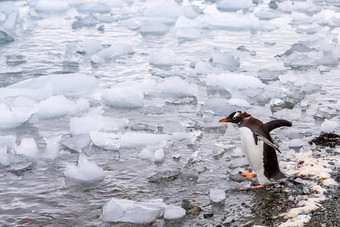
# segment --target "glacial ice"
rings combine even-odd
[[[99,51],[94,55],[91,58],[91,59],[94,63],[98,63],[98,64],[113,60],[120,57],[128,55],[133,53],[133,50],[131,46],[127,44],[112,44],[110,47],[103,49]]]
[[[89,104],[87,100],[83,99],[80,99],[75,102],[72,101],[63,96],[59,95],[57,96],[53,96],[39,103],[39,109],[37,113],[35,114],[40,118],[44,118],[42,119],[60,117],[64,116],[68,114],[75,114],[86,110],[89,108]]]
[[[0,103],[0,117],[1,115],[0,122],[0,129],[5,129],[18,127],[19,126],[28,120],[37,110],[35,107],[26,107],[10,108],[6,105],[4,103]]]
[[[107,133],[95,131],[91,131],[89,134],[92,141],[96,146],[103,148],[107,150],[115,150],[113,151],[119,150],[120,146],[120,134],[112,133]]]
[[[339,125],[338,120],[337,122],[335,118],[335,120],[331,120],[325,119],[325,121],[321,124],[321,128],[320,128],[322,132],[330,133],[334,132],[338,125]]]
[[[92,15],[87,15],[89,16],[81,17],[77,18],[72,24],[72,29],[76,29],[74,30],[80,29],[84,27],[92,27],[96,26],[99,22],[96,17]]]
[[[96,181],[103,179],[105,175],[104,170],[100,167],[96,165],[96,163],[89,161],[84,154],[80,154],[79,157],[77,165],[73,164],[67,164],[64,171],[64,175],[68,178],[80,183],[86,183]]]
[[[139,108],[143,106],[144,104],[144,96],[143,92],[142,92],[137,89],[136,91],[135,87],[131,86],[129,87],[116,87],[109,89],[103,90],[102,93],[101,97],[103,101],[105,104],[113,107],[122,108]]]
[[[213,53],[213,65],[219,67],[226,71],[235,71],[239,70],[240,66],[240,60],[237,58],[236,60],[234,56],[227,52],[223,53],[220,50],[216,49],[215,49]]]
[[[158,163],[163,162],[165,157],[164,149],[161,148],[161,149],[156,150],[154,156],[154,161]]]
[[[20,141],[22,142],[15,148],[16,153],[24,156],[29,158],[33,158],[34,159],[39,157],[40,155],[40,153],[37,147],[37,146],[36,142],[34,138],[24,138]]]
[[[68,138],[63,141],[63,145],[72,150],[77,152],[82,153],[84,148],[88,146],[90,144],[91,140],[88,134],[81,134],[77,135],[72,135],[72,137]]]
[[[161,49],[160,49],[151,53],[150,56],[150,64],[160,66],[170,66],[175,64],[176,62],[176,57],[175,52],[168,48],[163,48]]]
[[[4,88],[0,88],[0,98],[7,97],[23,95],[28,96],[38,101],[44,100],[53,95],[76,96],[74,97],[80,96],[87,95],[93,91],[97,86],[97,81],[95,77],[89,75],[78,73],[73,73],[69,74],[52,74],[31,79],[28,79],[23,81]]]
[[[198,89],[196,85],[187,81],[176,76],[166,78],[156,84],[156,88],[149,94],[151,95],[159,97],[187,97],[196,96],[198,92]]]
[[[81,117],[76,117],[70,118],[70,131],[72,135],[83,134],[87,134],[91,132],[92,131],[99,131],[103,129],[105,124],[105,119],[100,115],[93,115],[95,114]]]
[[[220,0],[222,1],[217,1],[217,8],[222,11],[231,11],[244,10],[248,9],[253,6],[253,4],[252,0]]]
[[[69,8],[69,3],[68,5],[67,1],[61,0],[39,0],[35,6],[35,10],[38,12],[45,13],[62,13],[66,12]]]
[[[172,205],[168,205],[165,210],[164,215],[164,219],[169,220],[179,219],[184,217],[186,214],[186,210],[181,207]]]
[[[96,53],[100,50],[102,49],[102,45],[101,45],[100,41],[94,40],[85,40],[83,45],[84,49],[84,50],[86,53],[86,54],[91,56],[92,55]]]
[[[103,3],[91,2],[86,2],[88,3],[84,3],[77,6],[77,10],[82,13],[98,13],[103,14],[112,12],[111,11],[111,7],[108,5]]]
[[[144,202],[137,202],[132,200],[112,198],[108,203],[104,205],[102,214],[101,219],[108,222],[125,222],[139,224],[146,224],[151,222],[158,218],[160,218],[164,212],[166,208],[166,204],[161,201],[163,200],[152,200]]]
[[[162,36],[169,32],[170,28],[171,27],[163,23],[157,22],[147,22],[143,24],[138,28],[138,32],[143,36],[154,35],[158,36]]]
[[[13,149],[16,144],[15,145],[16,137],[16,136],[11,135],[7,135],[5,136],[0,136],[0,146],[5,146],[6,148],[11,150],[12,149]]]

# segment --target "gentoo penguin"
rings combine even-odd
[[[280,170],[277,159],[276,150],[281,153],[277,147],[273,143],[270,132],[276,129],[284,126],[288,127],[293,126],[291,122],[284,120],[275,120],[265,123],[253,117],[249,114],[243,111],[237,111],[232,113],[227,117],[218,122],[229,122],[237,124],[240,130],[242,145],[250,166],[255,173],[251,173],[241,172],[241,174],[249,178],[257,176],[260,185],[254,187],[262,187],[267,184],[283,179],[285,176]]]

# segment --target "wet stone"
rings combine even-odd
[[[168,170],[170,171],[166,171],[160,172],[148,178],[147,178],[149,183],[159,183],[173,181],[177,179],[180,175],[182,173],[178,170]]]
[[[211,213],[207,213],[203,214],[203,216],[205,219],[210,218],[214,216],[214,213],[210,212]]]

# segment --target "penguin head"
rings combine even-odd
[[[219,122],[229,122],[237,124],[241,122],[244,119],[251,116],[251,115],[243,111],[237,111],[232,113],[227,117],[225,118],[220,120]]]

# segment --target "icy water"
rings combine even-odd
[[[98,1],[95,6],[79,1],[58,1],[56,6],[50,1],[0,1],[0,30],[15,38],[13,42],[0,43],[0,67],[1,137],[10,136],[12,143],[1,139],[0,176],[0,226],[105,226],[116,225],[101,219],[103,207],[112,197],[142,201],[161,198],[166,204],[180,206],[185,198],[203,209],[200,215],[187,215],[174,224],[180,226],[214,226],[225,223],[229,226],[233,218],[236,226],[250,224],[256,219],[250,208],[256,201],[256,192],[244,190],[250,187],[251,181],[235,181],[229,177],[248,167],[242,152],[238,129],[232,125],[225,126],[217,121],[233,111],[241,109],[266,122],[272,119],[283,118],[293,122],[292,128],[275,131],[272,137],[284,153],[278,155],[284,171],[293,154],[310,150],[308,142],[323,131],[339,131],[340,71],[338,65],[340,54],[340,10],[338,1],[271,1],[241,1],[241,10],[231,10],[226,1],[114,1]],[[104,170],[105,178],[94,181],[80,182],[65,176],[64,170],[71,164],[77,164],[79,152],[84,153],[88,159]],[[93,131],[120,135],[120,149],[109,149],[88,136]],[[70,80],[55,79],[46,87],[35,79],[31,84],[16,84],[29,79],[47,77],[55,74],[73,77],[72,73],[86,74],[90,78]],[[179,170],[181,175],[175,180],[150,183],[148,177],[169,170]],[[226,190],[226,202],[222,205],[211,204],[209,194],[210,189]],[[141,158],[142,149],[164,152],[164,157],[149,156]],[[44,157],[50,151],[44,138],[58,138],[52,148],[58,152]],[[66,98],[74,104],[81,100],[86,104],[76,110],[64,106]],[[172,224],[160,218],[153,224],[159,226]],[[78,149],[71,149],[81,138],[86,144]],[[74,123],[76,118],[89,117],[89,122]],[[55,96],[63,96],[62,103],[50,100]],[[35,143],[21,144],[27,138],[34,139]],[[214,213],[214,217],[204,218],[206,213]],[[159,139],[153,135],[162,135],[165,139]],[[156,53],[163,48],[168,48],[162,53]],[[42,110],[47,99],[50,103]],[[67,109],[60,114],[60,108]]]

